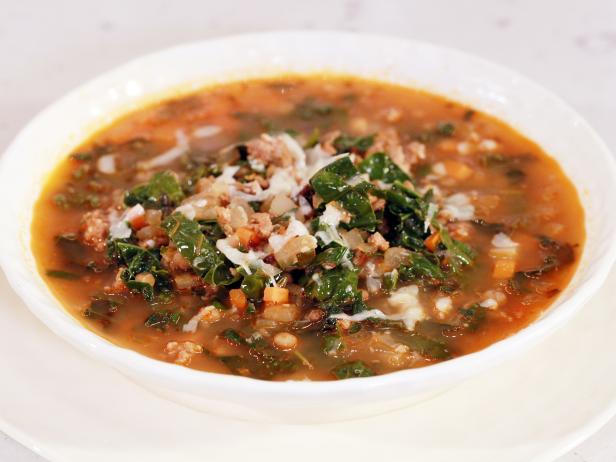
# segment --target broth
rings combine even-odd
[[[267,380],[322,380],[365,376],[427,365],[477,351],[520,330],[538,317],[572,278],[584,241],[584,214],[575,189],[556,162],[531,141],[496,119],[438,96],[394,85],[340,76],[286,76],[275,79],[246,81],[221,85],[146,107],[118,120],[96,134],[66,158],[51,175],[37,203],[32,226],[32,246],[41,273],[64,307],[88,328],[112,342],[157,359],[212,372],[238,374]]]

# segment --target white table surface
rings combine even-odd
[[[6,146],[18,131],[36,112],[80,83],[139,55],[184,42],[224,35],[273,29],[339,29],[370,32],[419,39],[465,50],[519,70],[563,97],[587,119],[616,152],[616,0],[374,0],[310,0],[303,1],[281,0],[140,0],[70,1],[0,0],[0,150]],[[558,462],[616,462],[616,419],[612,419],[601,431],[562,458]],[[42,459],[0,432],[0,461],[33,462]]]

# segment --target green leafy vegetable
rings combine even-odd
[[[157,172],[148,182],[137,186],[125,194],[124,201],[127,206],[133,206],[137,204],[141,204],[146,208],[160,208],[164,206],[171,206],[179,204],[185,196],[175,174],[170,171]]]
[[[252,335],[248,337],[233,329],[226,329],[220,335],[230,343],[235,346],[239,347],[246,353],[242,355],[225,356],[218,358],[235,374],[246,375],[246,371],[252,377],[263,379],[269,379],[281,373],[288,373],[294,371],[297,367],[297,362],[293,359],[289,359],[273,348],[264,338],[259,335]]]
[[[452,238],[444,226],[440,226],[439,230],[441,241],[446,249],[447,261],[454,273],[460,272],[464,266],[471,264],[475,256],[475,252],[470,247],[464,243],[456,240]]]
[[[156,295],[169,294],[172,288],[170,277],[168,272],[162,268],[161,264],[157,255],[150,251],[142,248],[136,245],[120,241],[114,241],[110,247],[110,251],[116,254],[115,256],[127,267],[122,273],[121,277],[125,284],[131,291],[141,293],[146,300],[151,303],[156,302]],[[155,279],[154,287],[146,282],[135,281],[135,277],[142,273],[150,273]],[[159,301],[162,301],[167,297],[164,295]]]
[[[114,300],[97,296],[91,298],[90,306],[83,311],[83,316],[90,319],[99,321],[105,328],[111,323],[113,314],[118,311],[119,303]]]
[[[453,123],[449,122],[441,122],[437,125],[436,129],[436,133],[439,135],[446,137],[452,136],[455,132],[455,126]]]
[[[74,207],[87,206],[91,208],[96,208],[100,206],[100,199],[97,194],[80,191],[72,191],[65,193],[59,193],[53,196],[53,200],[56,206],[64,209],[68,209]]]
[[[89,161],[93,159],[93,157],[92,153],[88,152],[78,152],[71,154],[71,158],[78,161]]]
[[[326,335],[323,339],[323,347],[322,349],[325,354],[329,355],[333,355],[340,350],[344,348],[344,344],[340,335]]]
[[[244,345],[246,344],[246,340],[244,338],[240,333],[233,329],[228,329],[224,330],[221,334],[222,337],[231,343],[237,345]]]
[[[342,364],[333,369],[332,373],[339,379],[344,379],[362,377],[368,377],[376,375],[363,361],[355,361]]]
[[[254,272],[256,273],[248,274],[244,275],[242,282],[240,287],[249,300],[256,301],[262,299],[263,293],[266,286],[269,280],[268,276],[260,272]]]
[[[419,352],[422,356],[437,360],[445,360],[450,358],[451,354],[447,347],[444,343],[438,342],[427,337],[414,333],[410,335],[403,336],[401,341],[414,351]]]
[[[349,223],[342,225],[348,228],[362,228],[370,231],[374,231],[377,220],[366,191],[366,186],[361,184],[352,185],[347,181],[359,173],[348,156],[344,156],[328,165],[319,171],[311,178],[310,183],[314,190],[325,202],[338,201],[351,215],[351,219]]]
[[[312,264],[315,266],[320,265],[326,269],[330,269],[334,267],[339,265],[351,256],[349,249],[339,245],[335,245],[337,246],[330,247],[319,253],[314,260]]]
[[[358,171],[349,157],[350,156],[344,156],[328,165],[320,170],[311,178],[310,183],[314,190],[318,194],[327,202],[337,199],[351,188],[345,180],[347,180],[358,174]]]
[[[456,128],[454,124],[450,122],[439,122],[435,128],[435,129],[422,133],[417,136],[417,139],[425,143],[432,142],[439,139],[444,137],[448,137],[452,136],[455,132]]]
[[[408,281],[411,280],[425,279],[432,280],[442,280],[446,278],[444,271],[440,268],[440,263],[437,256],[433,254],[415,252],[411,252],[407,263],[402,265],[399,269],[401,279]]]
[[[293,114],[303,120],[309,121],[334,115],[336,111],[332,105],[328,103],[318,101],[313,98],[307,98],[296,106]]]
[[[78,280],[82,277],[81,276],[75,273],[70,272],[62,270],[60,270],[50,269],[45,272],[47,276],[59,279],[72,280]]]
[[[174,213],[165,219],[162,224],[163,229],[166,231],[170,239],[175,245],[180,253],[191,265],[194,271],[200,276],[209,284],[224,285],[231,284],[238,280],[239,276],[232,275],[224,257],[204,235],[199,224],[179,213]]]
[[[486,308],[482,307],[478,304],[474,304],[466,308],[461,308],[459,311],[464,325],[468,330],[472,332],[477,330],[485,319],[487,310]]]
[[[374,141],[374,135],[372,135],[361,137],[354,137],[347,135],[341,135],[335,139],[333,144],[337,152],[340,153],[355,152],[363,154],[365,152],[373,145]]]
[[[151,314],[146,320],[144,324],[146,327],[150,327],[159,330],[164,331],[169,325],[178,326],[181,319],[181,312],[158,311]]]
[[[365,305],[362,299],[361,293],[358,288],[359,279],[357,268],[349,269],[341,266],[325,272],[316,273],[317,277],[311,277],[305,288],[306,294],[322,304],[320,305],[327,310],[329,314],[339,313],[346,309],[356,313],[365,310]]]
[[[385,212],[385,217],[391,228],[391,230],[386,237],[393,245],[400,246],[413,250],[421,250],[425,248],[424,241],[428,234],[425,228],[425,223],[428,217],[428,210],[431,197],[431,190],[422,196],[399,182],[395,182],[391,188],[385,192],[385,197],[387,201]]]
[[[386,292],[391,292],[396,290],[399,278],[400,278],[400,273],[397,268],[389,272],[385,273],[383,276],[383,287]]]
[[[364,160],[359,165],[359,171],[365,173],[369,174],[370,180],[381,180],[386,183],[403,182],[411,179],[400,167],[399,167],[393,162],[387,154],[380,152],[371,155]]]
[[[320,129],[317,127],[313,129],[313,130],[309,137],[307,139],[304,145],[304,149],[307,149],[312,148],[318,144],[320,137]]]
[[[350,190],[337,200],[351,215],[351,220],[347,223],[343,223],[340,225],[347,229],[360,228],[369,231],[374,231],[377,221],[376,216],[373,210],[368,197],[366,193],[358,189],[359,186]]]

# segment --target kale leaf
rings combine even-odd
[[[189,219],[180,213],[174,213],[168,217],[163,221],[162,226],[180,253],[191,265],[194,271],[209,284],[224,285],[228,285],[238,280],[238,276],[231,274],[230,269],[224,257],[206,237],[203,232],[199,224],[195,221]]]
[[[351,214],[350,222],[342,225],[348,228],[361,228],[370,231],[374,231],[377,221],[376,216],[371,206],[367,191],[370,187],[364,182],[355,185],[349,184],[349,180],[359,174],[358,170],[348,156],[344,156],[321,169],[311,178],[310,183],[315,192],[326,202],[337,201]]]
[[[436,360],[443,360],[451,358],[451,353],[445,344],[415,333],[401,337],[401,341],[405,344],[412,350],[417,352],[425,357]]]
[[[347,310],[353,313],[364,311],[366,307],[363,301],[361,293],[358,288],[359,278],[357,269],[351,269],[340,266],[332,270],[321,272],[317,272],[315,276],[311,277],[305,289],[307,295],[320,303],[322,307],[326,309],[329,314],[340,313]]]
[[[344,379],[362,377],[368,377],[376,375],[363,361],[354,361],[342,364],[333,369],[332,372],[337,379]]]
[[[374,135],[370,135],[362,137],[355,137],[347,135],[340,135],[334,140],[333,145],[338,153],[342,153],[355,152],[363,154],[373,145],[374,141]]]
[[[169,274],[162,266],[157,255],[150,251],[130,243],[118,241],[112,242],[114,251],[122,264],[126,266],[126,268],[121,275],[122,280],[131,291],[140,292],[146,300],[150,303],[157,301],[156,295],[163,296],[159,299],[162,300],[169,295],[172,288],[171,281]],[[150,273],[155,279],[154,287],[146,282],[135,281],[135,277],[142,273]]]
[[[243,354],[219,357],[219,360],[228,367],[231,372],[235,374],[246,375],[246,372],[253,377],[261,379],[270,379],[279,374],[292,372],[297,369],[298,363],[293,359],[289,359],[274,348],[262,337],[253,335],[247,336],[233,329],[226,329],[219,335],[233,345],[242,349]]]
[[[327,269],[337,266],[347,259],[352,255],[348,248],[343,246],[337,245],[328,248],[319,253],[313,261],[312,266],[320,265]]]
[[[425,252],[411,252],[408,259],[408,262],[401,265],[399,269],[399,277],[403,280],[407,281],[412,280],[419,280],[440,281],[444,280],[447,276],[440,266],[440,263],[436,255]]]
[[[446,250],[446,258],[449,265],[454,273],[459,273],[465,265],[470,265],[475,257],[475,253],[469,246],[462,242],[452,238],[446,228],[443,225],[439,226],[440,239]]]
[[[401,246],[413,250],[421,250],[425,248],[424,241],[429,235],[425,228],[425,222],[428,217],[428,211],[431,195],[431,190],[422,196],[399,182],[395,182],[391,188],[385,191],[385,197],[387,201],[385,212],[385,217],[390,226],[391,230],[386,237],[391,244],[397,246]]]
[[[358,167],[360,172],[369,174],[370,180],[381,180],[386,183],[393,183],[397,181],[403,182],[411,179],[401,168],[396,165],[386,153],[379,152],[371,155],[361,162]]]
[[[82,277],[81,276],[75,273],[63,270],[49,269],[45,272],[47,276],[59,279],[72,280],[78,280]]]
[[[133,206],[137,204],[141,204],[146,208],[161,208],[165,206],[171,206],[179,204],[184,197],[182,188],[174,173],[170,171],[156,172],[149,182],[138,185],[125,194],[124,201],[127,206]]]
[[[266,286],[270,278],[262,272],[258,271],[251,274],[245,274],[240,287],[248,299],[252,301],[257,301],[262,299],[263,293]]]
[[[146,320],[144,324],[147,327],[154,328],[161,331],[165,331],[169,325],[178,326],[182,316],[180,312],[172,312],[164,310],[160,311],[157,311],[151,314]]]

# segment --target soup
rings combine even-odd
[[[572,277],[584,242],[583,211],[574,188],[555,161],[532,142],[498,120],[442,97],[390,84],[341,76],[287,76],[274,79],[245,81],[208,88],[146,107],[113,122],[69,155],[51,175],[37,203],[32,226],[32,245],[42,276],[66,309],[86,326],[113,343],[157,359],[201,370],[272,380],[326,380],[368,376],[429,365],[473,352],[511,335],[532,322],[550,305]]]

